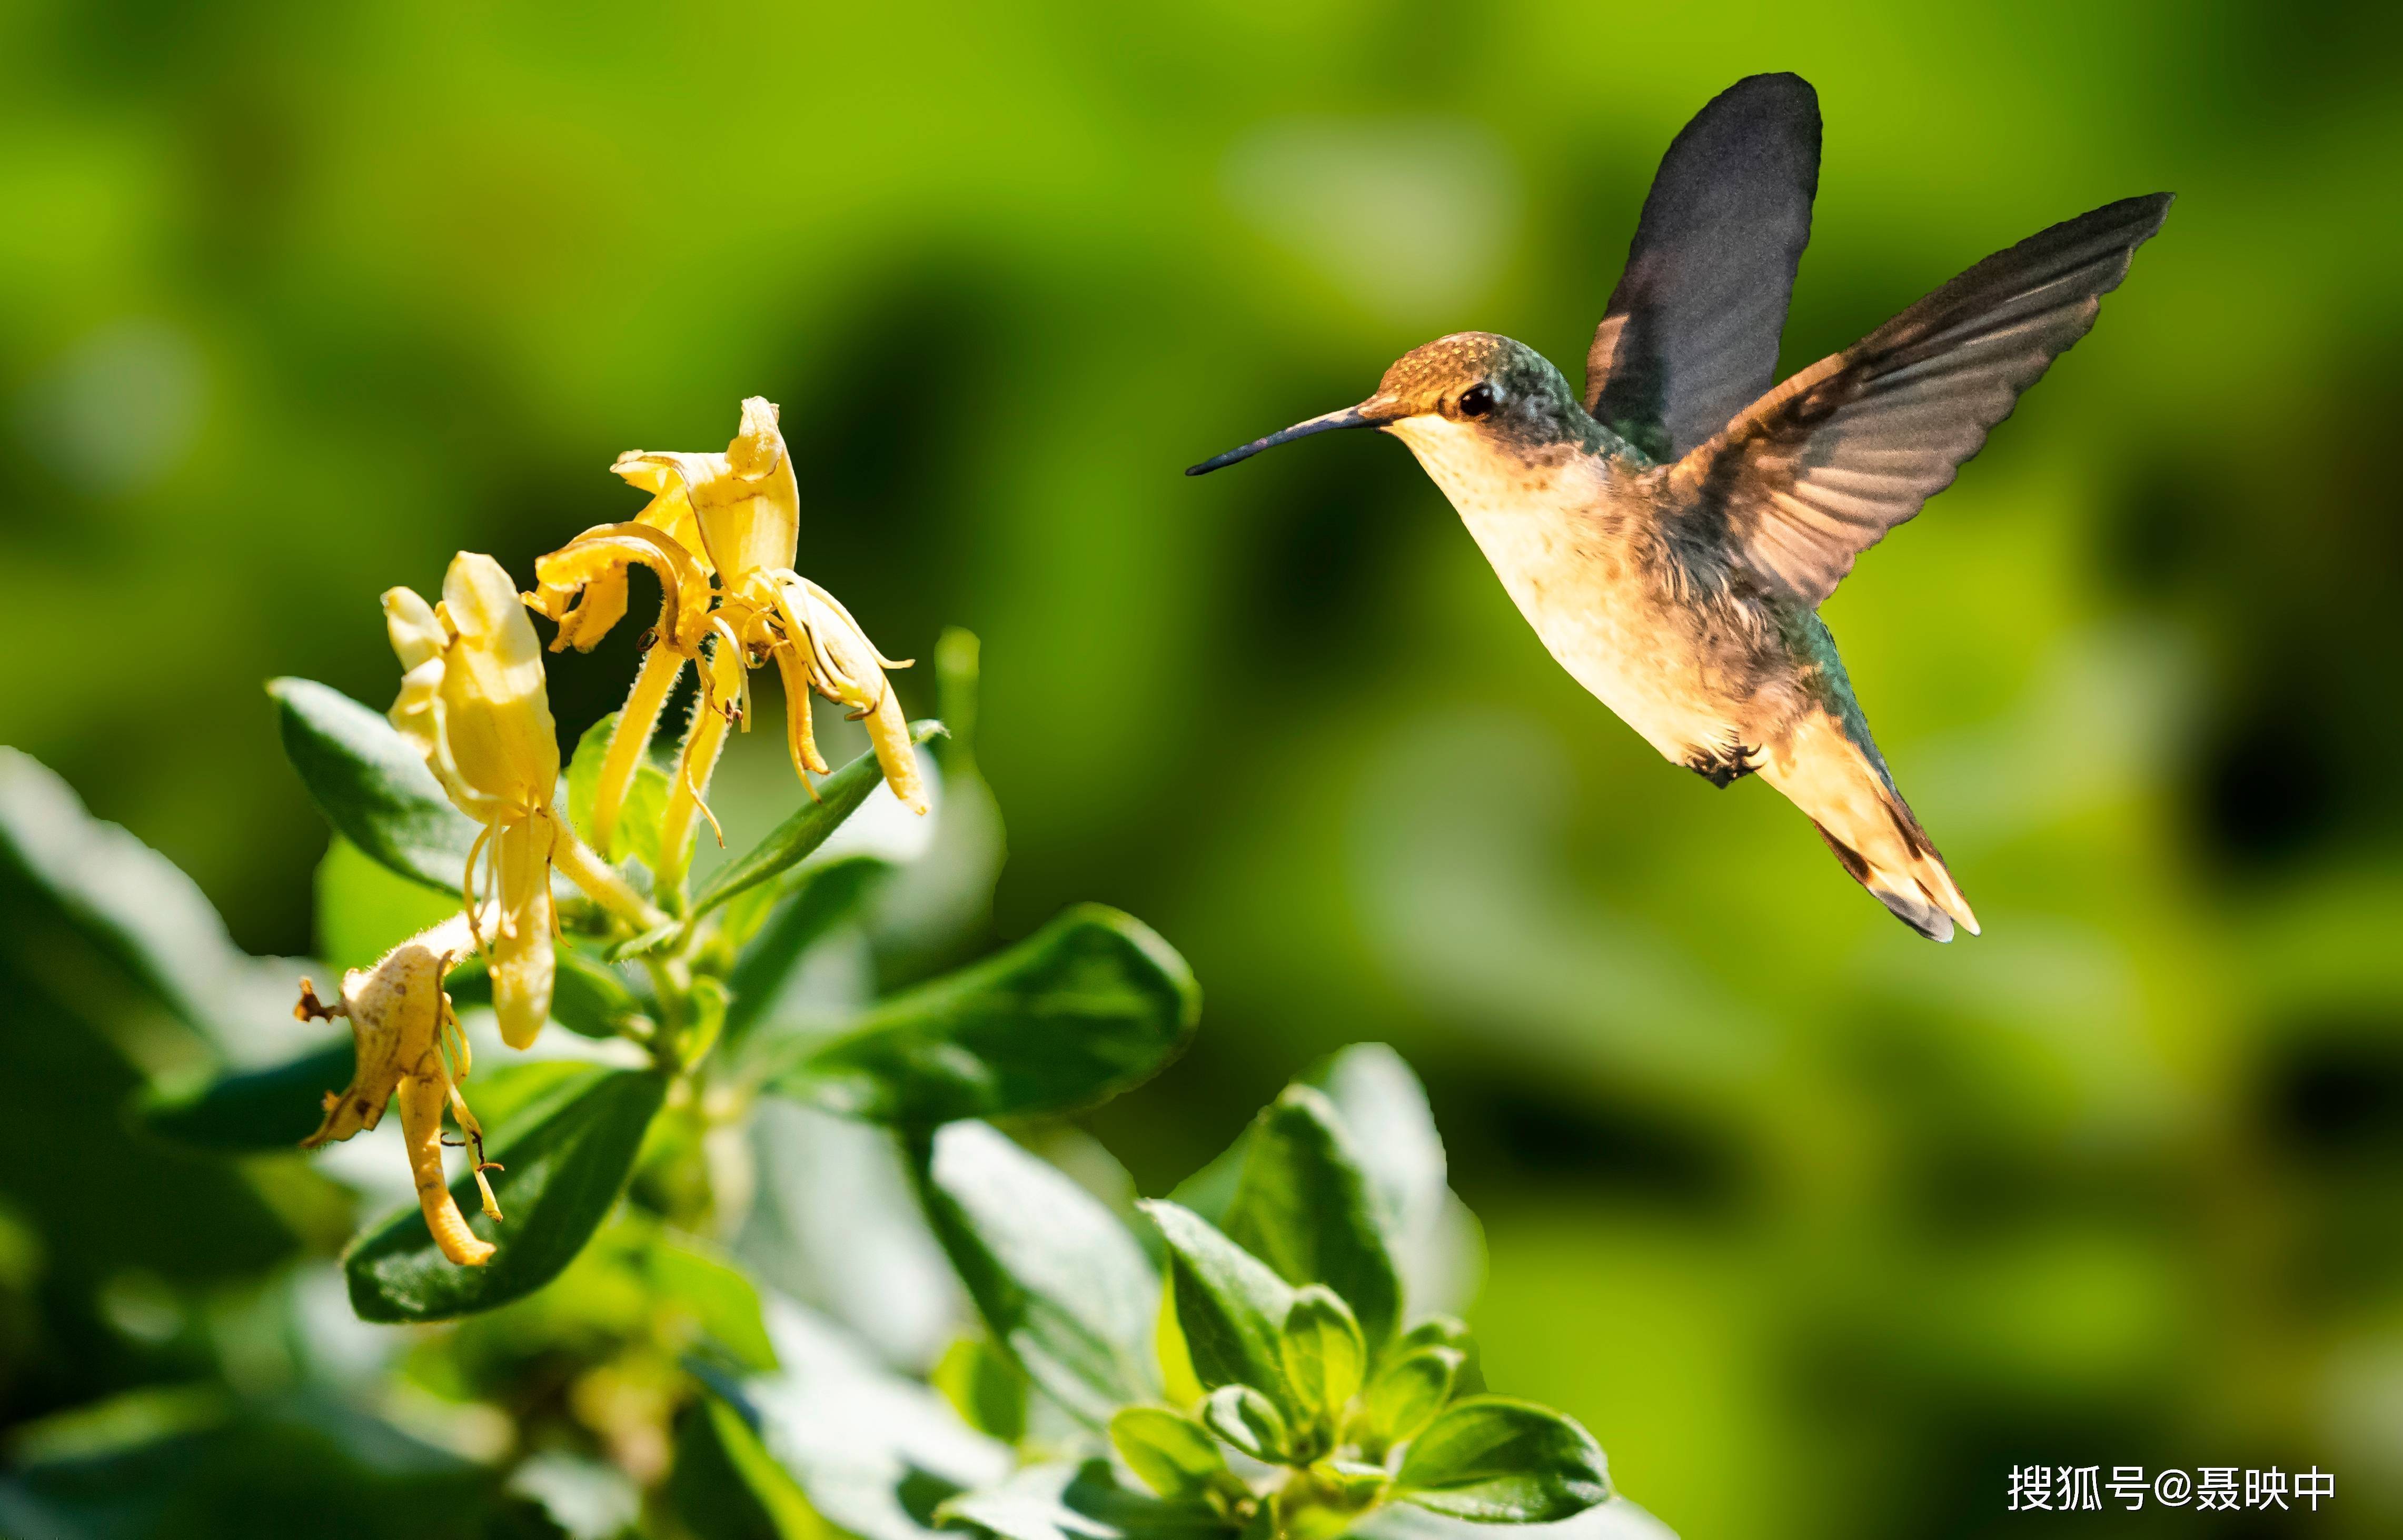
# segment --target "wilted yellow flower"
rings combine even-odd
[[[446,1256],[460,1265],[482,1266],[496,1248],[473,1235],[448,1189],[440,1151],[442,1118],[447,1102],[469,1147],[485,1214],[496,1222],[503,1217],[484,1172],[500,1168],[483,1159],[482,1132],[457,1087],[470,1068],[469,1049],[442,985],[447,970],[470,940],[464,916],[396,946],[370,969],[347,971],[338,1001],[322,1003],[306,978],[296,1015],[304,1020],[347,1018],[354,1032],[357,1067],[346,1090],[326,1093],[324,1122],[300,1146],[313,1149],[376,1127],[396,1093],[415,1186],[429,1230]]]
[[[489,950],[494,1007],[504,1040],[516,1048],[529,1046],[548,1018],[555,971],[551,873],[555,865],[594,898],[646,928],[665,921],[607,865],[584,849],[554,808],[560,768],[555,725],[548,702],[541,651],[514,583],[490,556],[461,552],[448,569],[440,604],[432,606],[406,587],[386,591],[383,605],[392,644],[406,672],[389,719],[417,745],[453,804],[482,826],[462,874],[466,921]],[[488,891],[494,908],[490,937],[479,919]]]
[[[813,688],[866,718],[881,767],[896,798],[923,814],[927,803],[909,730],[883,671],[909,665],[881,656],[849,612],[831,595],[793,570],[799,534],[799,489],[773,404],[757,396],[743,401],[742,428],[724,453],[627,453],[611,469],[655,495],[632,523],[599,526],[537,562],[538,587],[526,603],[562,624],[552,646],[589,649],[625,611],[624,567],[638,560],[660,574],[665,597],[660,627],[612,740],[594,809],[594,837],[605,841],[674,680],[686,660],[702,661],[704,640],[716,638],[701,675],[701,695],[673,785],[661,839],[664,885],[674,887],[694,816],[707,816],[701,798],[729,721],[748,726],[747,669],[773,657],[785,684],[789,752],[802,779],[827,770],[812,736],[809,698]],[[682,547],[688,562],[652,554],[671,544]],[[716,580],[717,608],[706,608],[707,577]]]

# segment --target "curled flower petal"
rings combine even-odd
[[[590,528],[564,547],[535,561],[537,588],[523,602],[562,625],[553,650],[569,645],[587,651],[624,615],[626,601],[624,576],[629,565],[648,566],[662,586],[662,604],[659,639],[688,658],[694,656],[710,624],[710,573],[691,549],[648,524],[632,521]]]
[[[842,604],[816,584],[789,571],[777,575],[779,608],[797,651],[806,647],[808,678],[814,688],[865,717],[880,766],[896,798],[922,815],[929,808],[909,727],[882,670],[909,664],[883,659]],[[788,669],[787,701],[807,697],[793,689]]]
[[[798,773],[808,787],[807,773],[827,774],[829,768],[814,742],[812,725],[810,661],[797,645],[778,645],[772,652],[784,683],[789,751]]]

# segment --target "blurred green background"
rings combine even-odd
[[[887,653],[924,656],[944,622],[984,638],[980,757],[1010,825],[995,929],[1012,937],[1082,897],[1143,915],[1191,958],[1209,1002],[1191,1056],[1090,1123],[1155,1193],[1214,1152],[1306,1060],[1348,1040],[1391,1040],[1422,1069],[1491,1252],[1477,1319],[1492,1381],[1582,1417],[1626,1491],[1692,1540],[1998,1531],[2012,1464],[2281,1465],[2339,1474],[2313,1533],[2396,1533],[2403,1508],[2403,834],[2387,784],[2403,741],[2394,666],[2403,538],[2389,472],[2403,227],[2403,22],[2374,7],[1277,4],[581,8],[16,4],[0,15],[0,419],[11,471],[0,505],[0,732],[193,874],[252,951],[305,954],[322,826],[279,754],[262,678],[299,672],[381,705],[396,683],[375,597],[481,548],[524,577],[535,555],[641,505],[604,467],[620,450],[720,448],[747,393],[780,401],[804,488],[801,569],[842,596]],[[1441,499],[1397,444],[1341,435],[1196,483],[1185,464],[1366,393],[1393,355],[1446,330],[1507,331],[1577,370],[1661,149],[1689,114],[1740,75],[1781,68],[1813,81],[1827,122],[1817,223],[1785,343],[1788,369],[1840,347],[1979,256],[2110,199],[2167,187],[2181,201],[2100,322],[1924,517],[1876,550],[1825,608],[1898,779],[1977,906],[1987,936],[1938,950],[1894,923],[1765,786],[1718,791],[1665,765],[1546,658]],[[7,1341],[0,1398],[10,1422],[58,1409],[109,1346]],[[634,627],[552,672],[568,734],[617,704]]]

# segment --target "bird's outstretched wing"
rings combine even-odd
[[[1797,265],[1808,239],[1820,155],[1821,125],[1814,90],[1798,76],[1778,73],[1743,78],[1704,106],[1672,142],[1647,196],[1627,264],[1588,354],[1585,406],[1599,421],[1660,461],[1669,461],[1702,443],[1771,387]]]
[[[2042,232],[1974,266],[1849,349],[1793,375],[1672,468],[1672,487],[1705,533],[1765,584],[1814,606],[1831,592],[1863,551],[1949,484],[2025,389],[2093,326],[2101,297],[2122,282],[2135,249],[2160,229],[2173,199],[2168,193],[2117,201]]]

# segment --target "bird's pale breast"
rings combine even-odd
[[[1523,463],[1492,453],[1479,437],[1441,420],[1419,420],[1396,426],[1452,504],[1518,607],[1562,667],[1672,761],[1689,762],[1697,749],[1737,742],[1739,705],[1697,635],[1694,616],[1662,591],[1667,557],[1649,506],[1633,490],[1615,482],[1607,461],[1567,449]]]

